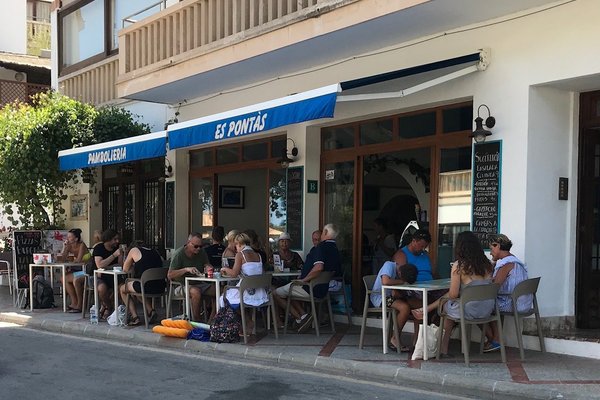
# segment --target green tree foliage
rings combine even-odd
[[[15,204],[20,219],[13,217],[14,211],[11,206],[6,206],[4,211],[13,225],[21,225],[28,228],[46,228],[62,224],[65,212],[60,203],[67,199],[64,190],[77,184],[80,171],[59,171],[58,151],[121,138],[148,132],[148,126],[134,121],[134,117],[127,111],[114,107],[96,108],[53,92],[37,94],[32,105],[20,104],[9,104],[0,111],[0,203],[5,204]]]

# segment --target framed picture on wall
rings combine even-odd
[[[70,204],[71,220],[88,220],[88,195],[70,195]]]
[[[222,208],[243,209],[245,206],[245,197],[245,188],[242,186],[219,186],[219,207]]]

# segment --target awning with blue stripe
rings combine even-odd
[[[337,96],[339,90],[339,83],[261,103],[176,124],[168,126],[169,149],[174,149],[214,142],[248,135],[266,131],[288,125],[317,119],[333,117]]]
[[[59,151],[59,165],[61,170],[69,170],[88,167],[94,167],[127,162],[164,156],[166,155],[166,142],[167,134],[165,130],[159,132],[151,133],[88,146]]]

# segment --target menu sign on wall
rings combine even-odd
[[[34,231],[15,231],[12,233],[13,239],[13,264],[16,270],[17,279],[20,280],[22,276],[29,274],[29,264],[33,264],[33,252],[41,252],[43,236],[42,231],[36,230]]]
[[[494,234],[499,233],[500,217],[501,166],[501,141],[494,141],[484,143],[474,144],[473,153],[473,160],[472,179],[473,183],[472,198],[472,224],[471,229],[480,239],[485,248],[488,244],[488,236]]]
[[[287,168],[287,197],[286,201],[287,207],[287,231],[290,235],[291,239],[291,248],[297,250],[302,250],[302,225],[303,215],[302,211],[303,207],[303,167]]]

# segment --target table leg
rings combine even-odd
[[[424,361],[428,360],[427,343],[427,336],[426,331],[428,328],[428,313],[427,309],[428,305],[428,292],[427,290],[423,290],[423,326],[423,333],[422,331],[423,338],[423,359]]]
[[[66,289],[65,272],[65,268],[63,264],[62,269],[62,287],[63,307],[63,312],[66,312],[67,307],[66,302]]]
[[[113,291],[114,301],[114,311],[116,312],[118,308],[119,303],[119,299],[118,280],[118,275],[117,273],[113,273],[114,281],[114,287]]]
[[[215,308],[216,306],[216,311],[218,312],[220,308],[219,298],[221,297],[220,290],[220,282],[218,281],[215,282],[216,288],[215,292],[216,294],[216,303]]]
[[[387,330],[387,306],[385,294],[385,289],[382,288],[382,326],[383,348],[383,354],[387,354],[388,353]]]
[[[99,321],[100,319],[100,309],[98,292],[97,287],[97,271],[93,271],[94,295],[94,305],[96,308],[96,314]]]
[[[189,283],[186,277],[185,282],[185,306],[186,314],[191,322],[192,318],[190,311],[189,296]]]
[[[30,263],[29,268],[29,287],[30,307],[30,311],[33,312],[33,286],[32,288],[33,280],[32,274],[33,272],[32,266]]]

